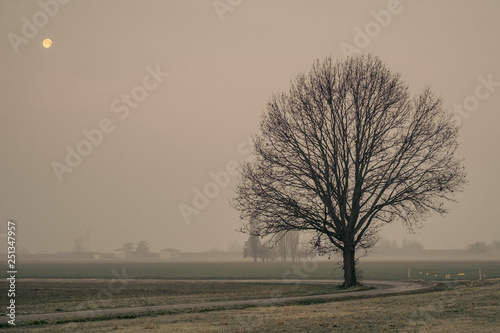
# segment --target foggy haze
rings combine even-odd
[[[43,9],[37,1],[0,1],[1,62],[0,165],[0,221],[17,220],[17,248],[37,252],[73,250],[73,240],[89,231],[91,250],[112,251],[126,242],[148,241],[153,252],[168,247],[183,251],[226,250],[232,241],[244,242],[248,237],[235,231],[240,225],[238,212],[228,205],[236,183],[235,164],[249,158],[249,137],[259,131],[260,117],[271,94],[288,89],[291,78],[310,69],[314,60],[329,56],[344,57],[347,49],[376,54],[392,71],[400,72],[414,93],[428,86],[443,98],[445,107],[458,110],[457,116],[462,123],[460,153],[465,159],[469,183],[457,197],[458,203],[449,203],[450,213],[444,217],[432,214],[412,236],[399,224],[383,227],[380,235],[387,239],[409,239],[418,241],[427,249],[460,249],[473,242],[500,240],[498,193],[500,186],[499,161],[500,49],[498,41],[500,3],[487,1],[371,1],[350,3],[337,1],[244,1],[225,11],[215,7],[213,1],[75,1],[57,3],[58,10],[26,38],[24,25]],[[78,147],[88,155],[67,159]],[[41,43],[46,38],[52,39],[53,47],[45,49]],[[12,33],[23,38],[23,42],[12,43]],[[389,18],[378,15],[383,10],[392,14]],[[92,142],[90,148],[82,141]]]

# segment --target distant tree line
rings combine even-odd
[[[479,255],[485,253],[489,251],[500,251],[500,241],[496,240],[495,240],[488,244],[485,242],[476,241],[475,243],[471,244],[468,245],[467,248],[471,254],[475,255]]]
[[[384,254],[385,253],[392,253],[396,252],[401,253],[417,252],[423,250],[423,246],[419,242],[412,240],[402,239],[401,247],[396,240],[381,239],[376,249],[376,253]]]
[[[126,253],[126,257],[135,257],[144,258],[148,257],[151,253],[148,242],[143,240],[143,241],[138,242],[134,249],[134,244],[131,242],[127,242],[123,244],[122,248],[125,252]]]
[[[243,250],[243,258],[253,258],[255,262],[259,259],[262,261],[273,261],[278,260],[285,262],[289,260],[296,261],[312,259],[315,255],[312,246],[300,242],[300,232],[296,231],[280,232],[273,237],[277,239],[261,239],[257,234],[250,234],[249,239],[245,242]]]
[[[396,240],[381,239],[376,249],[376,253],[383,254],[393,253],[396,252],[401,253],[405,253],[418,252],[423,250],[423,246],[417,241],[403,239],[403,240],[400,246]],[[486,253],[490,251],[500,251],[500,241],[495,240],[488,244],[483,241],[477,241],[473,243],[466,246],[466,248],[470,254],[475,255],[480,255]]]

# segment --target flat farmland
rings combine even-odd
[[[273,331],[304,332],[308,331],[327,332],[346,329],[350,331],[399,332],[403,326],[410,332],[424,330],[437,324],[442,327],[434,332],[446,332],[446,328],[464,315],[470,319],[481,315],[483,319],[470,325],[461,320],[459,327],[475,327],[478,332],[489,332],[498,323],[495,316],[499,309],[499,280],[483,280],[479,289],[466,281],[479,279],[479,268],[485,279],[500,279],[500,261],[494,261],[400,261],[369,261],[358,264],[365,280],[407,280],[409,267],[412,280],[437,281],[460,281],[442,292],[426,292],[415,295],[406,295],[328,302],[324,304],[310,304],[202,311],[177,312],[165,315],[155,314],[129,319],[110,316],[96,321],[43,321],[20,324],[16,331],[64,332],[71,331],[107,332],[116,330],[130,332],[152,329],[159,331],[180,332],[197,331],[216,332]],[[325,294],[343,291],[338,286],[301,283],[276,284],[265,280],[312,279],[342,279],[342,269],[333,261],[283,263],[279,262],[217,262],[207,263],[104,261],[84,261],[80,262],[20,262],[16,282],[17,315],[30,314],[188,303]],[[393,311],[390,320],[384,317],[381,308]],[[352,311],[359,313],[359,320],[347,317]],[[0,289],[8,290],[7,281],[0,281]],[[261,283],[248,283],[246,279],[263,280]],[[341,312],[344,306],[350,307],[349,312]],[[225,279],[234,281],[213,282]],[[412,320],[401,321],[409,316]]]
[[[198,303],[205,302],[241,300],[295,296],[302,296],[337,293],[346,291],[336,285],[329,284],[261,283],[222,282],[198,281],[177,281],[144,279],[130,280],[88,279],[19,279],[16,284],[16,311],[17,315],[44,313],[78,311],[118,308]],[[8,281],[0,281],[0,289],[8,290]],[[367,289],[363,287],[354,287],[347,291],[353,291]],[[4,315],[5,310],[0,311]]]
[[[90,332],[94,333],[117,332],[129,333],[142,332],[214,332],[241,333],[250,332],[263,333],[286,332],[290,333],[309,332],[326,333],[337,332],[418,333],[423,332],[438,333],[461,332],[490,333],[499,332],[500,321],[497,316],[500,311],[500,282],[484,282],[478,286],[460,285],[443,291],[409,295],[397,295],[375,298],[346,300],[316,304],[309,304],[216,310],[218,311],[178,313],[129,319],[113,319],[89,322],[74,322],[51,325],[35,326],[36,332],[45,333]],[[34,332],[33,328],[19,327],[6,332]]]
[[[342,279],[342,269],[336,262],[332,261],[298,262],[191,262],[146,262],[116,261],[48,262],[19,262],[18,278],[41,279],[163,279],[171,280],[248,279]],[[361,272],[361,278],[369,280],[408,280],[408,268],[410,271],[412,280],[434,280],[438,281],[453,280],[478,280],[480,268],[484,278],[500,278],[500,261],[433,261],[429,262],[421,261],[367,261],[359,263],[358,267]],[[449,279],[445,278],[448,273]]]

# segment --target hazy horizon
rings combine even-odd
[[[385,225],[379,236],[388,239],[419,241],[426,249],[462,249],[474,242],[500,240],[500,218],[497,192],[500,187],[499,131],[500,77],[498,36],[500,3],[456,1],[377,1],[352,3],[332,1],[244,1],[221,14],[214,6],[213,1],[71,1],[67,3],[48,0],[44,3],[57,3],[45,23],[32,24],[44,10],[37,1],[1,1],[0,6],[2,45],[0,53],[2,61],[0,136],[1,165],[0,234],[6,232],[7,219],[17,220],[17,248],[37,252],[71,251],[74,239],[90,232],[90,249],[107,252],[121,247],[123,243],[146,240],[154,251],[170,247],[185,251],[226,250],[233,240],[242,244],[248,237],[235,231],[240,225],[238,214],[229,204],[237,179],[233,171],[236,164],[248,158],[248,138],[259,131],[260,117],[271,94],[288,89],[291,78],[310,69],[315,59],[321,60],[330,55],[343,59],[347,45],[378,56],[390,69],[401,74],[413,93],[422,91],[427,85],[442,99],[446,108],[462,107],[457,115],[462,123],[460,156],[464,156],[469,182],[464,192],[457,195],[458,203],[449,203],[450,213],[444,217],[432,214],[415,234],[408,234],[401,224]],[[88,155],[67,161],[68,152],[79,148]],[[366,41],[359,38],[359,31],[379,25]],[[378,13],[391,7],[395,13],[386,21]],[[45,49],[41,43],[47,37],[53,41],[52,47]],[[198,193],[204,191],[210,195],[205,201]],[[25,27],[27,21],[35,27],[36,32]],[[86,148],[84,140],[98,143]]]

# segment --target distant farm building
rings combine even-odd
[[[160,259],[166,259],[179,258],[180,256],[180,251],[176,249],[172,248],[165,248],[167,249],[160,250]]]
[[[125,248],[121,248],[113,251],[113,258],[118,259],[123,259],[127,258],[127,253],[128,253]]]

